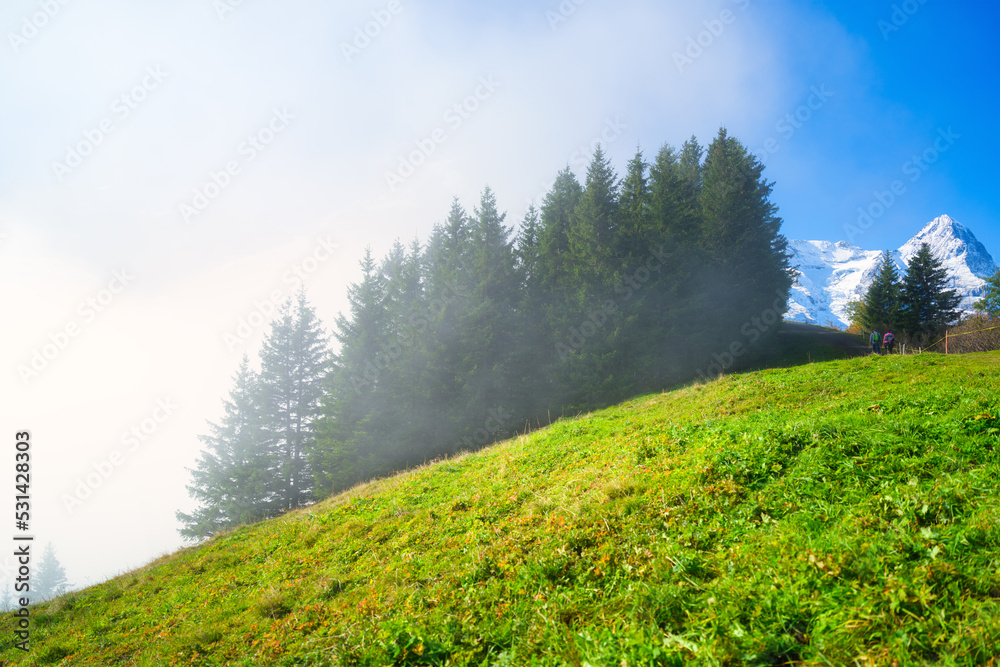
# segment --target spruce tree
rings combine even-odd
[[[663,145],[650,168],[650,188],[651,232],[655,232],[657,238],[681,258],[699,246],[701,226],[701,215],[698,197],[701,166],[696,162],[689,162],[701,156],[701,148],[689,142],[685,147],[685,162],[681,162],[678,155],[670,145]]]
[[[390,319],[385,274],[377,268],[369,246],[360,262],[363,278],[347,287],[348,313],[338,313],[333,334],[340,345],[337,354],[333,356],[325,388],[325,396],[317,424],[317,444],[310,458],[316,493],[320,496],[344,489],[374,473],[380,466],[376,461],[377,433],[371,432],[378,422],[373,418],[387,393],[385,372],[393,362],[390,353]]]
[[[703,169],[699,194],[704,222],[701,242],[714,278],[711,301],[716,310],[719,349],[730,348],[733,342],[746,339],[741,333],[747,323],[777,309],[776,317],[782,316],[792,280],[791,270],[788,263],[787,240],[780,233],[781,218],[777,216],[777,206],[769,200],[774,185],[763,177],[763,164],[737,140],[722,129],[709,147]],[[760,340],[769,341],[777,332],[776,325],[759,330]]]
[[[974,304],[975,309],[988,315],[993,318],[1000,317],[1000,269],[985,282],[983,298],[978,301]]]
[[[589,166],[584,190],[573,212],[568,229],[569,251],[572,264],[572,273],[578,284],[578,294],[585,293],[595,294],[601,292],[605,286],[613,284],[615,269],[614,252],[617,245],[619,233],[619,179],[603,149],[598,145]],[[586,299],[578,298],[577,303],[582,306]]]
[[[948,275],[940,260],[934,257],[927,243],[923,243],[909,263],[903,282],[900,297],[900,318],[904,329],[911,338],[922,341],[958,320],[959,314],[957,308],[961,298],[952,290],[947,290]]]
[[[311,454],[316,446],[314,422],[319,415],[323,390],[322,385],[329,368],[327,340],[313,308],[307,302],[304,292],[300,291],[296,298],[283,304],[271,326],[262,348],[260,381],[264,398],[264,418],[270,433],[273,453],[279,466],[274,477],[274,489],[284,510],[297,508],[314,499]]]
[[[34,602],[45,600],[64,594],[70,585],[63,567],[56,556],[54,546],[48,543],[38,564],[38,568],[31,583],[31,590],[30,599]]]
[[[189,469],[192,481],[187,487],[190,496],[202,505],[190,514],[178,511],[175,516],[184,526],[179,532],[185,538],[195,540],[205,539],[221,531],[274,516],[280,513],[279,501],[269,481],[277,468],[271,449],[270,433],[263,421],[261,389],[258,376],[249,366],[249,359],[244,355],[228,399],[223,401],[224,414],[219,424],[209,423],[210,434],[199,436],[204,448],[194,469]]]
[[[499,212],[494,192],[485,187],[471,224],[471,270],[467,279],[469,284],[470,306],[461,324],[463,332],[461,346],[465,349],[467,373],[465,388],[467,411],[465,432],[478,430],[489,410],[511,410],[517,398],[512,386],[515,376],[512,364],[518,343],[517,333],[522,326],[519,298],[521,282],[511,229],[503,225],[507,214]],[[489,436],[495,439],[513,424],[498,425]]]
[[[878,271],[856,311],[857,315],[857,323],[866,331],[878,331],[882,334],[891,329],[898,329],[901,289],[897,267],[890,252],[886,250],[883,254]]]
[[[550,287],[550,291],[565,285],[570,268],[569,247],[569,231],[571,218],[582,195],[583,189],[568,165],[557,176],[551,189],[546,195],[540,213],[540,228],[538,233],[539,259],[539,279]]]
[[[616,255],[624,264],[631,264],[648,254],[650,241],[649,232],[651,228],[650,217],[652,204],[649,179],[647,173],[649,166],[645,161],[639,149],[628,164],[626,175],[621,184],[619,196],[616,242]]]
[[[6,612],[14,609],[14,602],[16,599],[13,589],[13,584],[8,583],[0,588],[0,612]]]

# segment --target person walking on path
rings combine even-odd
[[[884,334],[883,343],[887,354],[892,354],[894,343],[894,336],[889,330]]]
[[[872,348],[872,351],[875,355],[880,353],[881,336],[878,331],[873,331],[870,336],[869,342]]]

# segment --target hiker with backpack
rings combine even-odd
[[[884,334],[883,343],[887,354],[892,354],[892,349],[894,345],[894,336],[889,330]]]
[[[872,348],[873,354],[880,354],[881,335],[877,331],[873,331],[870,336],[870,344]]]

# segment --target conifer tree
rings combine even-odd
[[[649,252],[651,223],[650,219],[652,202],[648,174],[649,165],[644,160],[641,150],[637,150],[635,156],[629,161],[626,176],[621,185],[619,197],[619,218],[617,223],[616,254],[620,261],[626,264],[633,263]]]
[[[599,144],[589,166],[584,190],[571,216],[568,230],[569,252],[572,264],[571,275],[575,278],[582,293],[598,294],[604,287],[612,284],[615,270],[614,252],[619,232],[619,180],[609,160]],[[586,299],[578,297],[577,303],[584,305]]]
[[[15,599],[12,582],[0,587],[0,612],[5,612],[13,609],[14,605],[13,603]]]
[[[700,167],[698,163],[682,163],[678,155],[670,145],[663,145],[650,168],[650,231],[672,252],[680,258],[695,250],[700,242],[701,217],[698,193],[700,186]],[[685,144],[686,160],[693,160],[700,157],[702,151],[695,141],[695,145]]]
[[[486,186],[472,220],[471,233],[472,243],[469,282],[470,307],[461,324],[468,372],[466,388],[469,421],[474,427],[490,409],[510,410],[516,394],[511,385],[515,378],[512,363],[518,342],[517,335],[522,323],[518,300],[521,284],[511,229],[503,225],[507,214],[499,212],[494,193]],[[502,432],[499,427],[490,436],[499,436]]]
[[[857,315],[857,322],[864,330],[871,331],[876,330],[883,334],[887,331],[898,327],[901,290],[898,271],[895,263],[890,252],[885,250],[878,271],[856,311]]]
[[[920,340],[935,334],[946,326],[955,323],[959,316],[957,309],[960,299],[954,291],[946,289],[948,281],[947,272],[938,259],[934,257],[927,243],[923,243],[909,262],[900,293],[900,318],[904,329],[912,338]]]
[[[553,289],[561,287],[565,284],[569,271],[570,262],[569,251],[569,231],[571,219],[584,190],[568,165],[557,176],[551,189],[546,195],[540,213],[540,227],[538,235],[539,256],[539,279]]]
[[[393,361],[390,354],[390,319],[385,274],[378,269],[370,247],[366,248],[360,263],[363,278],[347,287],[348,314],[340,313],[335,320],[334,336],[340,344],[339,351],[333,356],[325,390],[325,398],[317,424],[317,445],[310,459],[317,495],[322,496],[348,487],[374,473],[373,460],[378,434],[373,431],[378,422],[372,419],[387,392],[385,372]]]
[[[722,319],[717,326],[720,346],[726,348],[743,338],[739,332],[743,325],[780,305],[777,317],[783,315],[785,301],[792,282],[792,273],[788,264],[787,241],[780,233],[781,218],[777,216],[777,206],[769,200],[774,185],[763,177],[763,164],[737,140],[722,129],[709,147],[703,169],[699,194],[704,222],[701,242],[714,275],[712,302]],[[777,331],[777,326],[762,330],[760,340],[768,341]]]
[[[270,481],[277,466],[271,450],[270,433],[263,421],[261,389],[258,376],[249,366],[249,359],[244,355],[228,399],[223,401],[224,414],[219,424],[208,423],[210,434],[198,436],[204,447],[194,470],[190,468],[191,482],[187,487],[190,496],[202,505],[190,514],[176,512],[177,519],[185,526],[178,532],[187,539],[200,540],[236,526],[278,515],[281,508]]]
[[[983,297],[974,304],[975,309],[988,315],[993,318],[1000,317],[1000,268],[986,282]]]
[[[325,335],[312,307],[307,302],[304,292],[300,291],[294,302],[290,300],[282,305],[262,346],[260,382],[264,398],[264,419],[270,431],[273,452],[279,467],[274,478],[276,493],[284,510],[295,509],[313,500],[313,480],[310,459],[316,443],[314,421],[319,415],[320,402],[323,395],[322,385],[329,368],[328,350]]]
[[[35,602],[63,595],[70,586],[63,566],[56,557],[54,546],[48,542],[39,562],[38,567],[31,583],[31,590],[30,599]]]

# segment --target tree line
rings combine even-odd
[[[360,262],[361,279],[347,288],[348,309],[336,318],[333,334],[338,346],[334,354],[304,293],[281,309],[264,342],[259,372],[244,358],[219,423],[211,425],[188,489],[201,506],[191,514],[178,512],[182,535],[196,540],[233,526],[273,516],[377,476],[488,443],[571,414],[686,381],[720,359],[728,366],[753,359],[753,350],[764,350],[777,328],[755,329],[749,341],[745,329],[763,313],[782,316],[793,277],[780,221],[760,161],[723,128],[706,149],[693,136],[678,149],[665,144],[649,163],[639,149],[620,178],[600,146],[595,151],[582,184],[568,166],[560,172],[540,208],[530,207],[515,232],[488,186],[470,213],[454,199],[445,221],[435,226],[427,242],[396,243],[380,261],[368,249]]]
[[[864,331],[893,332],[896,337],[925,346],[938,336],[948,326],[958,321],[960,314],[957,308],[962,298],[953,290],[947,289],[948,277],[940,259],[935,257],[927,243],[923,243],[908,264],[905,274],[901,277],[891,253],[884,250],[875,278],[862,299],[848,304],[848,314],[854,327]]]

